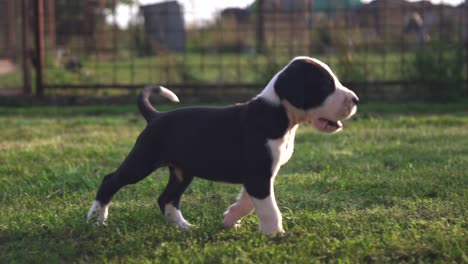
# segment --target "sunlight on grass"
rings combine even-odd
[[[258,231],[256,215],[247,216],[239,230],[222,229],[222,213],[236,198],[240,187],[196,179],[182,198],[181,206],[187,219],[198,227],[185,234],[166,221],[159,211],[156,200],[167,182],[167,169],[161,169],[137,185],[128,186],[117,194],[111,207],[108,226],[99,228],[85,223],[85,215],[103,176],[116,168],[128,152],[145,124],[133,106],[86,107],[57,109],[47,108],[0,108],[0,242],[0,262],[130,262],[241,263],[382,262],[467,262],[467,200],[466,196],[468,152],[468,109],[462,105],[363,105],[355,119],[346,122],[344,131],[335,135],[321,134],[306,126],[301,127],[297,136],[295,152],[290,162],[281,169],[275,185],[279,207],[282,212],[286,236],[271,238],[263,236]]]

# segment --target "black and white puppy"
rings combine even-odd
[[[179,203],[181,196],[194,177],[198,177],[221,182],[242,184],[243,188],[235,203],[230,206],[224,214],[224,226],[229,227],[237,227],[241,219],[255,210],[258,216],[261,232],[268,234],[283,232],[282,217],[276,203],[274,191],[274,181],[280,167],[288,161],[293,153],[295,133],[300,123],[309,123],[321,132],[332,133],[342,130],[343,126],[340,120],[349,118],[356,113],[358,98],[351,90],[344,87],[326,64],[310,57],[296,57],[274,76],[263,91],[251,101],[242,104],[225,107],[189,107],[166,112],[159,112],[153,108],[148,99],[151,92],[157,92],[173,101],[178,101],[177,96],[165,87],[145,87],[139,97],[138,102],[139,108],[148,124],[139,136],[132,150],[118,169],[104,178],[97,193],[96,198],[88,214],[88,221],[98,209],[98,222],[102,223],[107,219],[109,204],[114,194],[121,188],[129,184],[135,184],[160,167],[169,167],[170,174],[168,184],[158,200],[159,207],[168,219],[174,222],[182,229],[189,229],[191,225],[185,220],[179,208]]]

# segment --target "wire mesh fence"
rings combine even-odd
[[[30,63],[36,71],[32,75],[43,79],[32,86],[43,86],[45,94],[79,93],[118,93],[115,88],[133,89],[148,83],[162,84],[187,95],[224,100],[234,97],[250,97],[261,89],[276,72],[295,56],[306,55],[318,58],[328,64],[345,84],[358,91],[361,96],[368,99],[390,100],[423,99],[449,100],[467,96],[468,9],[466,1],[451,3],[440,1],[436,3],[427,1],[411,2],[400,0],[377,0],[364,3],[358,0],[324,1],[314,0],[257,0],[243,7],[225,7],[202,22],[197,19],[196,7],[204,8],[202,1],[160,1],[154,4],[143,5],[131,0],[88,0],[78,1],[56,0],[0,0],[0,10],[6,15],[0,16],[0,59],[16,67],[12,72],[0,73],[0,86],[22,86],[24,81],[21,76],[28,74],[26,68],[21,72],[21,64]],[[21,45],[24,30],[37,33]],[[127,17],[127,23],[123,23],[123,17]],[[36,11],[41,4],[42,12]]]

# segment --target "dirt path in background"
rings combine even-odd
[[[13,88],[0,88],[0,96],[19,96],[23,95],[22,90],[18,88],[17,89]]]
[[[6,74],[11,73],[17,70],[17,68],[15,64],[9,60],[4,59],[0,59],[0,75],[2,74]]]
[[[14,72],[19,69],[18,68],[14,63],[7,59],[0,59],[0,77],[1,79],[3,74],[9,74]],[[0,86],[0,96],[17,96],[22,95],[22,91],[21,88],[1,88]]]

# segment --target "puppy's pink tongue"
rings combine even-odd
[[[341,121],[333,121],[323,118],[319,118],[314,121],[314,125],[320,130],[326,132],[334,132],[343,128],[343,123],[342,125]]]

